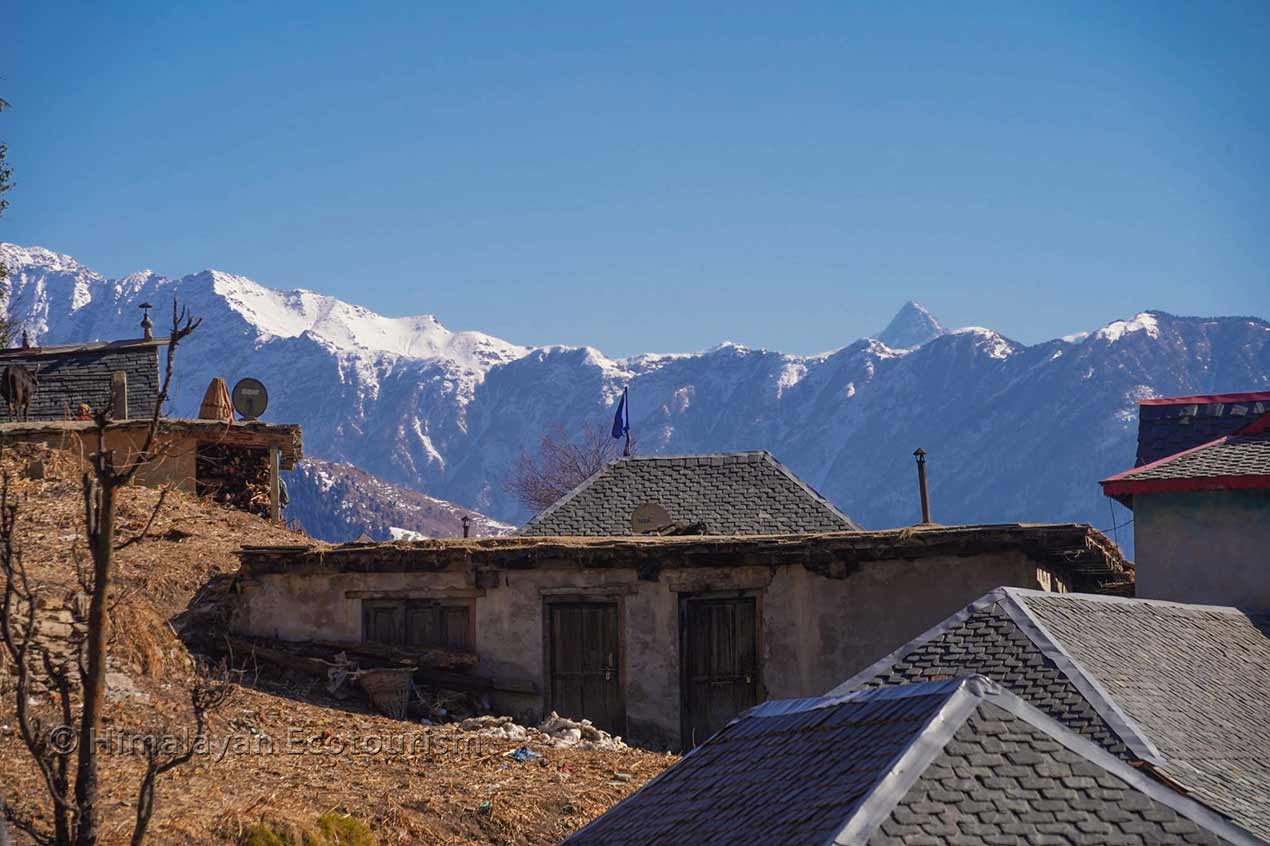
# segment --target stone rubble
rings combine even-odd
[[[594,726],[589,719],[578,720],[562,717],[553,711],[542,723],[535,727],[527,727],[516,722],[512,717],[487,715],[468,718],[459,723],[459,728],[464,731],[478,732],[480,736],[503,740],[531,742],[555,748],[575,748],[587,750],[620,751],[629,748],[619,736],[612,735]]]

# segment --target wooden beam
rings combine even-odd
[[[120,370],[111,373],[111,412],[113,421],[125,420],[129,417],[127,390],[127,372]]]
[[[270,473],[270,517],[273,523],[281,523],[280,462],[280,449],[276,447],[270,447],[269,451]]]

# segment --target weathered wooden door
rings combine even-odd
[[[617,734],[625,734],[625,709],[623,697],[619,635],[620,616],[617,602],[569,601],[552,601],[547,604],[548,709],[574,719],[586,718],[602,729]]]
[[[759,702],[757,607],[755,597],[699,598],[690,597],[681,600],[681,634],[680,655],[682,675],[682,742],[685,750],[705,740],[725,726],[726,722]]]

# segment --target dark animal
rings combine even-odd
[[[34,370],[21,365],[7,365],[0,376],[0,396],[6,404],[11,418],[23,421],[27,420],[30,403],[38,387],[38,368]]]

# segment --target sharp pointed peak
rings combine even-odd
[[[946,333],[946,329],[924,305],[908,299],[902,306],[884,330],[875,337],[892,349],[907,349],[917,347]]]

